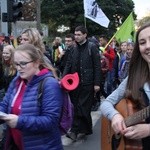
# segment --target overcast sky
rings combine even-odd
[[[133,0],[135,4],[135,13],[137,14],[137,18],[140,19],[144,16],[145,16],[145,15],[148,11],[150,14],[150,0]]]

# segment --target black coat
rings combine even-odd
[[[85,85],[93,84],[95,85],[99,85],[100,87],[101,77],[101,69],[100,60],[100,56],[98,48],[95,44],[91,44],[93,45],[89,46],[88,41],[82,45],[77,44],[72,50],[69,54],[68,58],[63,74],[63,76],[67,74],[72,73],[78,72],[78,73],[80,80],[80,84]]]
[[[70,47],[65,50],[65,53],[62,57],[60,61],[59,68],[59,69],[61,72],[62,74],[66,65],[69,54],[73,47],[73,46]]]

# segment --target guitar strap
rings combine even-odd
[[[149,106],[150,104],[150,85],[147,83],[145,83],[143,88],[142,88],[139,90],[143,92],[144,101],[146,106]],[[150,117],[145,120],[147,123],[150,123]]]
[[[143,92],[144,102],[146,106],[149,106],[150,104],[150,85],[147,83],[145,83],[143,88],[138,89],[142,92]]]
[[[150,85],[147,83],[145,83],[143,88],[140,89],[140,91],[142,91],[144,96],[144,100],[147,107],[148,106],[150,105]],[[150,136],[142,139],[143,150],[149,150],[150,148]],[[147,123],[150,123],[150,117],[145,120]]]
[[[150,84],[149,83],[145,83],[144,86],[144,90],[147,96],[148,104],[149,106],[150,102]]]

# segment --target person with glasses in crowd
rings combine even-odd
[[[69,54],[72,50],[75,45],[75,39],[74,34],[70,33],[71,34],[67,34],[65,37],[65,48],[62,53],[60,57],[60,60],[59,69],[62,74],[66,65]]]
[[[63,101],[62,97],[62,91],[60,86],[57,80],[53,76],[53,72],[52,72],[50,64],[44,61],[43,53],[36,47],[30,44],[23,44],[18,46],[15,50],[13,61],[16,68],[18,72],[17,76],[13,79],[3,100],[0,104],[0,111],[6,114],[0,113],[0,117],[1,123],[5,122],[7,126],[6,140],[4,149],[10,149],[21,150],[25,149],[40,150],[51,150],[49,149],[58,150],[64,150],[61,141],[61,136],[59,128],[59,120],[61,113]],[[47,77],[48,77],[46,81],[43,86],[42,104],[40,107],[38,104],[38,88],[40,81]]]

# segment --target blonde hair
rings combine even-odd
[[[23,30],[24,31],[20,34],[23,35],[21,34],[26,34],[27,38],[28,36],[29,43],[34,45],[36,47],[40,49],[40,52],[41,50],[44,54],[45,50],[45,46],[42,39],[42,36],[41,36],[39,31],[35,28],[30,28]]]
[[[13,60],[15,50],[13,46],[11,45],[6,45],[6,47],[5,45],[3,49],[6,48],[10,51],[11,55],[9,61],[5,61],[2,55],[2,61],[4,71],[6,67],[9,67],[8,74],[9,76],[13,76],[16,72],[16,68],[14,67]]]

